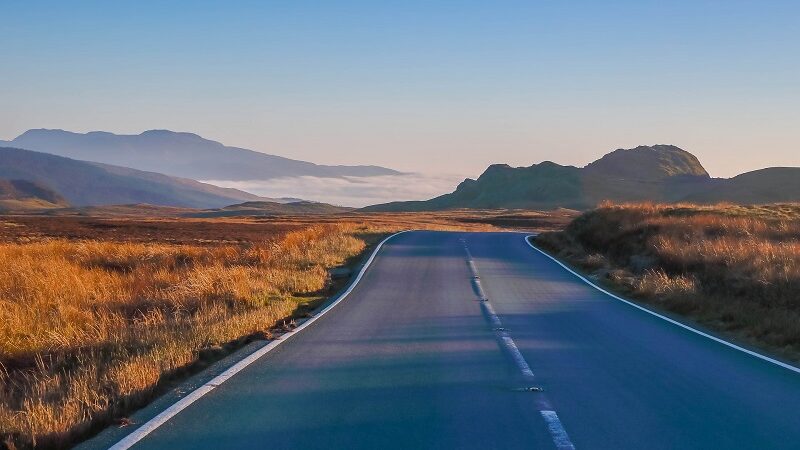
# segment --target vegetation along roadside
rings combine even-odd
[[[174,244],[166,242],[119,242],[103,240],[57,238],[0,244],[0,320],[4,325],[0,330],[0,425],[6,447],[62,448],[123,417],[127,412],[143,405],[176,379],[198,370],[253,339],[269,338],[277,326],[289,323],[293,315],[305,313],[330,293],[332,285],[328,270],[358,259],[369,243],[390,231],[351,223],[301,226],[294,228],[263,226],[260,241],[232,243]]]

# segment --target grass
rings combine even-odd
[[[0,330],[0,424],[7,446],[47,448],[67,446],[152,398],[164,382],[199,363],[225,353],[225,346],[235,346],[251,339],[269,337],[273,326],[291,315],[299,305],[320,297],[329,283],[327,270],[361,254],[367,244],[356,235],[372,231],[354,224],[308,226],[264,237],[263,241],[240,245],[201,245],[50,239],[34,242],[0,244],[0,320],[4,325]]]
[[[791,360],[800,361],[800,204],[741,206],[721,204],[712,206],[640,204],[605,205],[578,217],[562,231],[541,234],[535,241],[537,245],[591,274],[592,278],[620,292],[697,321],[706,326]]]

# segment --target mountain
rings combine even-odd
[[[425,201],[394,202],[365,208],[366,211],[419,211],[461,208],[491,209],[496,208],[519,208],[546,209],[554,205],[570,208],[581,209],[585,206],[580,190],[580,169],[570,166],[563,166],[550,162],[544,162],[540,164],[522,168],[513,168],[504,164],[491,165],[477,180],[467,179],[460,183],[454,192]]]
[[[220,187],[187,179],[167,176],[162,174],[91,162],[81,161],[39,152],[14,148],[2,147],[0,151],[0,178],[28,180],[49,186],[75,206],[144,203],[156,205],[201,208],[214,208],[244,201],[265,200],[264,198],[239,190]]]
[[[725,202],[754,204],[800,202],[800,168],[788,167],[774,167],[748,172],[729,179],[716,180],[714,184],[708,188],[688,195],[684,200],[699,203],[710,203]]]
[[[195,217],[269,216],[282,215],[302,215],[325,214],[333,214],[345,212],[353,210],[354,208],[340,207],[324,203],[305,201],[301,201],[286,203],[281,203],[265,201],[253,201],[239,204],[231,205],[221,208],[202,211],[195,213],[186,214],[186,216]]]
[[[673,145],[655,145],[653,146],[640,146],[633,149],[618,149],[589,164],[585,168],[586,172],[593,173],[616,178],[654,180],[662,180],[670,177],[683,175],[703,177],[710,177],[700,162],[694,155]]]
[[[121,135],[98,131],[83,134],[59,130],[36,129],[27,131],[10,142],[8,146],[44,152],[76,159],[103,163],[199,180],[262,180],[280,177],[310,176],[319,177],[367,177],[383,175],[396,175],[400,172],[377,166],[329,166],[300,161],[241,148],[226,146],[218,142],[202,138],[196,134],[163,130],[150,130],[137,135]]]
[[[396,202],[366,207],[364,211],[423,211],[462,208],[516,208],[549,209],[560,207],[588,210],[604,200],[619,202],[634,202],[643,201],[670,202],[687,201],[705,203],[724,201],[747,203],[764,203],[800,201],[800,168],[772,168],[743,174],[731,179],[712,179],[697,158],[692,154],[673,145],[656,145],[616,150],[582,168],[563,166],[547,161],[527,167],[513,168],[507,165],[491,165],[477,180],[467,179],[459,184],[455,191],[426,201]]]
[[[0,179],[0,211],[4,212],[13,211],[22,211],[44,209],[61,208],[68,207],[69,203],[59,194],[47,186],[41,183],[27,180],[11,179]]]

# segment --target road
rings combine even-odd
[[[409,232],[388,241],[351,295],[315,322],[189,406],[135,444],[135,449],[204,448],[324,448],[328,449],[459,448],[699,449],[720,448],[800,448],[800,375],[681,328],[602,294],[529,247],[519,233]]]

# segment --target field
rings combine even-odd
[[[0,334],[0,436],[7,447],[55,448],[69,445],[114,422],[125,424],[125,416],[177,382],[254,339],[266,339],[293,326],[293,319],[306,315],[339,287],[329,276],[329,269],[358,262],[367,249],[388,233],[402,229],[453,229],[494,230],[496,225],[543,230],[559,228],[570,219],[572,212],[544,213],[512,211],[479,212],[458,211],[426,214],[356,214],[263,218],[190,219],[111,217],[84,217],[0,216]]]
[[[617,291],[665,310],[690,318],[735,340],[766,349],[772,353],[791,360],[800,361],[800,204],[750,206],[718,205],[714,206],[637,204],[621,205],[608,204],[580,216],[563,231],[542,234],[534,241],[537,245],[590,274],[593,279]]]

